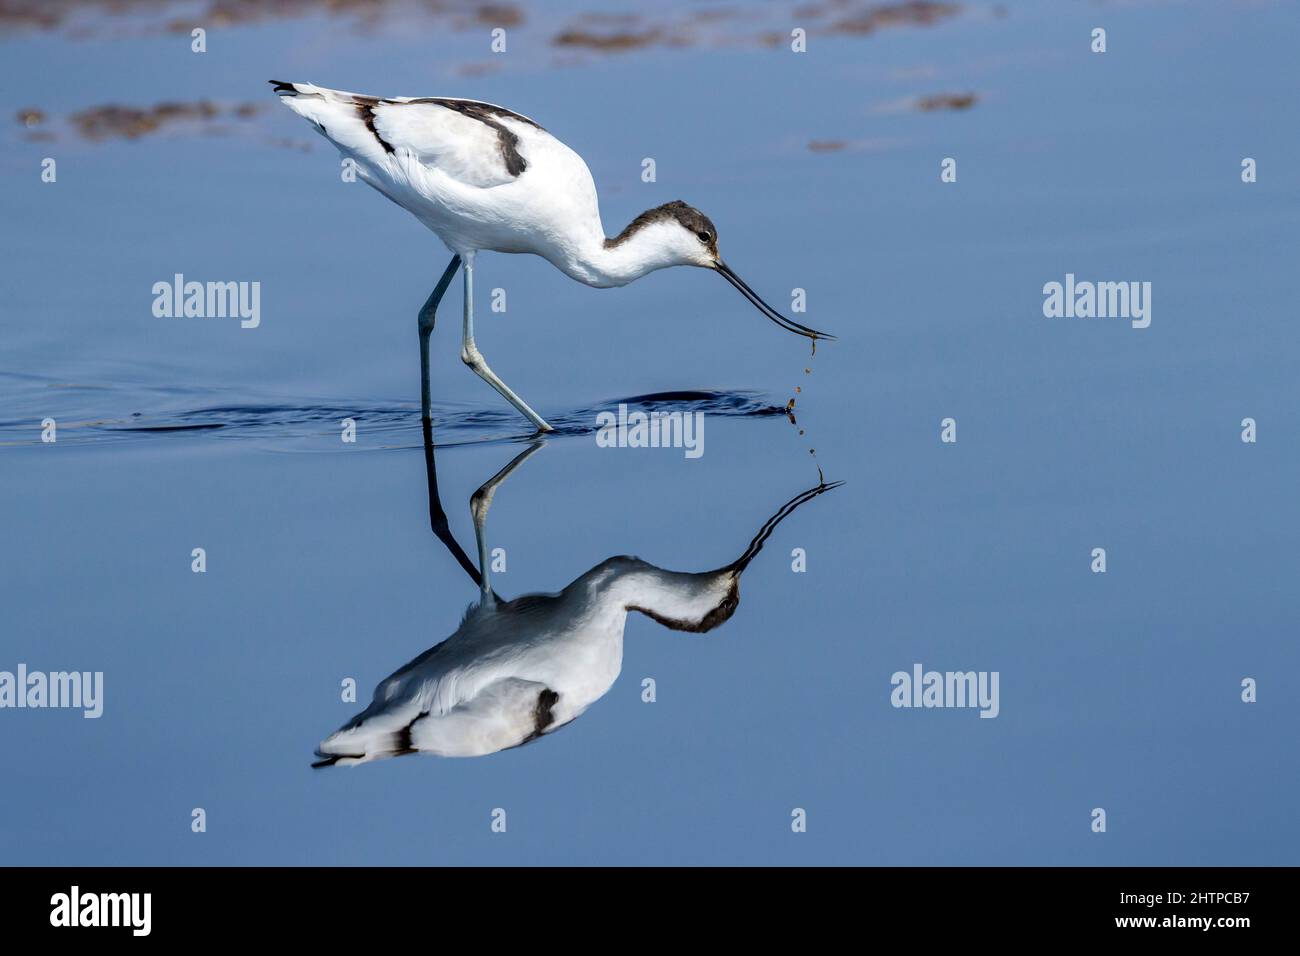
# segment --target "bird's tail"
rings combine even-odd
[[[293,109],[297,112],[301,112],[304,108],[303,104],[293,105],[294,100],[309,100],[343,102],[350,102],[355,95],[350,93],[317,86],[310,83],[301,83],[270,80],[273,91],[283,99]]]
[[[347,766],[418,752],[411,741],[412,725],[421,714],[373,713],[368,709],[320,743],[315,753],[319,759],[312,764],[312,768],[322,768],[336,765]]]
[[[271,80],[270,84],[286,106],[309,121],[323,135],[341,149],[367,157],[382,158],[386,152],[374,129],[373,107],[381,102],[375,97],[321,87],[312,84]]]

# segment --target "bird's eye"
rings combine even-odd
[[[706,243],[710,241],[712,237],[710,233],[706,231],[697,232],[697,236],[701,241]]]

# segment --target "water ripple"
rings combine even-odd
[[[223,403],[184,408],[183,399],[197,397],[188,389],[155,389],[157,405],[181,407],[124,413],[117,417],[97,417],[91,407],[121,405],[120,396],[105,397],[111,389],[44,384],[38,392],[32,390],[17,403],[5,401],[6,411],[17,416],[0,418],[0,446],[41,444],[41,421],[48,416],[57,419],[57,443],[95,444],[141,442],[188,436],[193,440],[257,440],[278,450],[319,451],[414,447],[422,445],[420,411],[415,404],[339,403]],[[559,437],[595,433],[600,412],[617,412],[619,404],[644,412],[702,412],[711,417],[743,418],[784,415],[784,408],[761,393],[750,391],[690,390],[637,395],[546,415]],[[438,446],[531,440],[536,433],[512,408],[489,409],[443,402],[432,407],[433,428]],[[76,389],[77,401],[50,403],[48,388]],[[356,445],[340,442],[343,420],[355,420],[358,438]],[[49,407],[53,404],[65,405],[62,417]]]

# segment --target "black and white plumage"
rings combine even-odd
[[[426,349],[433,313],[455,269],[463,264],[467,294],[462,359],[544,432],[552,429],[487,367],[473,340],[472,278],[477,252],[530,253],[543,257],[573,279],[595,287],[618,287],[656,270],[682,264],[714,270],[725,277],[766,316],[786,330],[814,339],[834,337],[791,321],[769,306],[724,263],[718,252],[716,229],[707,215],[679,200],[647,210],[611,239],[603,229],[594,181],[583,158],[533,120],[504,107],[480,101],[445,97],[376,97],[300,83],[271,82],[286,105],[307,120],[357,165],[358,177],[410,212],[440,237],[455,257],[427,306],[428,330],[422,313],[422,348]],[[428,417],[426,371],[424,411]]]
[[[739,558],[722,568],[702,573],[672,572],[631,556],[609,557],[557,593],[528,595],[502,602],[490,588],[487,574],[477,570],[450,534],[438,497],[430,432],[425,430],[432,528],[481,588],[481,599],[469,608],[456,631],[379,683],[369,706],[319,745],[315,766],[352,765],[415,752],[450,757],[481,756],[529,743],[573,721],[609,690],[621,672],[624,630],[628,612],[639,612],[674,630],[705,633],[728,621],[739,605],[739,579],[778,524],[802,504],[840,484],[823,482],[788,501],[763,525]],[[481,568],[486,568],[485,517],[495,487],[535,450],[537,445],[523,452],[475,495],[473,505]]]
[[[317,754],[327,763],[352,764],[416,751],[442,756],[481,756],[527,743],[572,721],[609,690],[621,671],[624,626],[629,610],[641,610],[682,630],[707,631],[728,619],[738,603],[738,573],[728,569],[698,575],[670,572],[631,557],[615,557],[599,564],[557,594],[525,596],[510,602],[481,602],[471,607],[454,634],[377,685],[372,705],[321,744]]]

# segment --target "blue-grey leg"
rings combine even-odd
[[[479,579],[482,602],[490,605],[495,600],[490,583],[490,567],[485,527],[487,515],[495,493],[500,484],[525,461],[543,447],[544,442],[536,440],[484,484],[472,495],[470,503],[474,526],[479,558]]]
[[[473,327],[473,297],[472,280],[474,256],[472,252],[466,256],[464,263],[464,325],[461,355],[462,361],[503,396],[541,432],[549,432],[555,430],[534,411],[490,369],[475,343]]]
[[[430,392],[429,359],[430,336],[434,328],[437,308],[461,262],[460,256],[454,255],[435,288],[420,311],[418,320],[421,368],[421,396],[422,418],[427,422],[430,418]]]

